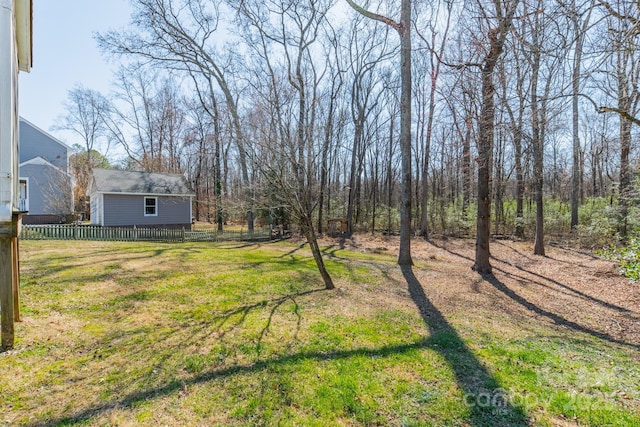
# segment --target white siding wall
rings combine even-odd
[[[15,19],[13,8],[13,0],[0,0],[0,223],[6,224],[11,222],[14,209],[18,207],[18,199],[17,140],[17,126],[18,122],[17,101],[18,68]]]
[[[102,213],[103,195],[98,193],[91,194],[90,202],[90,206],[91,224],[98,225],[103,225]]]

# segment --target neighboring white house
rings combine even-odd
[[[72,178],[68,171],[70,149],[67,145],[23,118],[20,118],[19,131],[19,152],[20,160],[19,169],[20,179],[19,196],[20,210],[27,213],[22,218],[23,224],[38,224],[70,222],[73,218],[73,203]]]
[[[88,190],[91,202],[91,220],[92,224],[108,227],[119,227],[180,228],[184,227],[190,229],[192,220],[192,200],[195,195],[184,176],[178,174],[156,173],[133,171],[94,169]]]

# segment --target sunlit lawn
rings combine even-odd
[[[339,289],[325,292],[306,248],[289,242],[256,245],[195,243],[178,244],[24,241],[22,245],[22,323],[18,324],[16,350],[0,354],[0,425],[278,425],[321,426],[346,425],[448,426],[481,425],[640,425],[639,349],[616,345],[580,333],[478,307],[459,310],[433,305],[426,277],[431,269],[453,269],[434,260],[420,263],[410,272],[401,272],[392,253],[366,254],[333,248],[327,251],[328,265]],[[423,299],[422,315],[415,305]]]

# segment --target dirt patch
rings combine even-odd
[[[545,257],[533,255],[533,243],[504,240],[495,240],[491,245],[493,276],[480,276],[471,270],[475,254],[475,242],[470,239],[451,239],[428,242],[415,238],[412,242],[412,254],[415,264],[415,270],[422,283],[430,287],[430,296],[442,311],[452,313],[482,305],[491,306],[495,309],[516,317],[528,317],[555,324],[603,338],[611,342],[640,347],[640,285],[631,282],[617,272],[617,265],[596,256],[591,252],[567,247],[547,246]],[[399,244],[398,237],[373,237],[365,235],[359,235],[339,243],[346,249],[368,253],[397,253]],[[321,243],[327,245],[336,245],[335,241],[328,239]]]

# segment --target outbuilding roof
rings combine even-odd
[[[111,193],[141,194],[170,195],[189,196],[194,195],[184,175],[176,174],[114,170],[98,169],[94,169],[93,172],[92,192]]]

